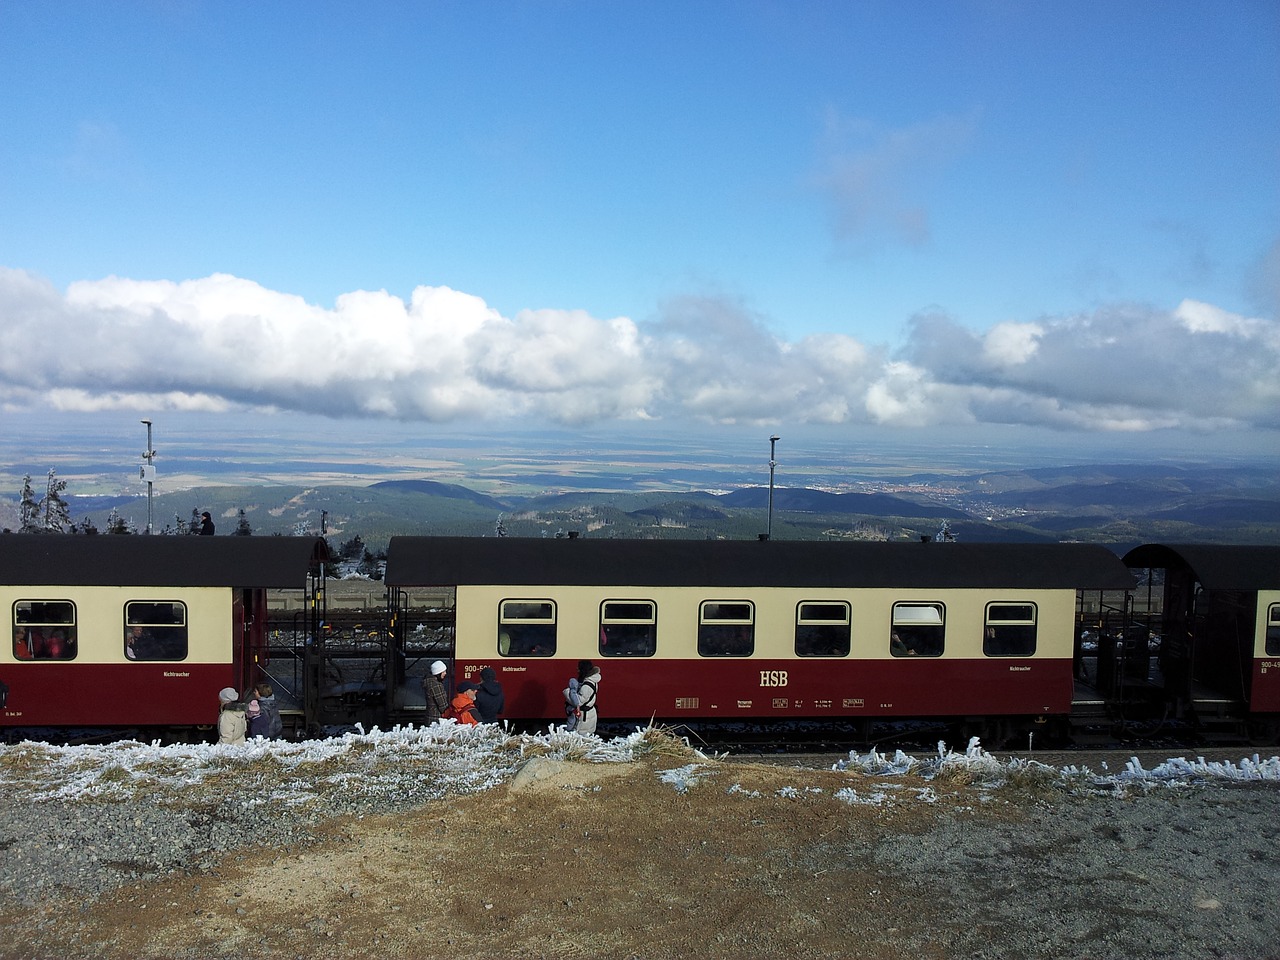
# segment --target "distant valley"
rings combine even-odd
[[[857,478],[846,478],[838,490],[776,485],[773,494],[772,535],[784,539],[914,539],[946,532],[963,541],[1036,541],[1077,540],[1121,544],[1143,541],[1246,543],[1280,543],[1280,475],[1265,466],[1091,464],[1083,466]],[[156,532],[186,524],[194,509],[211,511],[221,534],[232,534],[242,516],[254,535],[325,532],[336,541],[358,534],[371,549],[382,549],[391,535],[550,536],[713,538],[752,539],[767,531],[769,488],[762,484],[727,490],[572,490],[522,496],[497,496],[457,484],[425,479],[390,479],[366,485],[285,485],[198,486],[155,495],[152,507]],[[146,527],[146,496],[73,496],[69,497],[75,521],[88,516],[101,531],[112,509],[139,529]],[[5,505],[4,526],[12,526],[16,503]]]

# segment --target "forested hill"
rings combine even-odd
[[[1124,465],[993,472],[962,477],[919,475],[846,486],[863,489],[828,490],[778,485],[773,492],[772,536],[791,539],[847,538],[895,539],[937,535],[944,527],[963,540],[1080,540],[1117,543],[1141,541],[1280,543],[1280,475],[1266,471]],[[246,525],[256,535],[324,532],[337,538],[357,535],[377,550],[394,534],[553,536],[574,531],[585,536],[692,538],[753,538],[769,529],[769,489],[762,485],[721,492],[695,491],[550,492],[538,495],[505,495],[423,478],[383,480],[366,486],[207,486],[156,495],[153,526],[157,532],[189,524],[193,510],[210,510],[222,536]],[[146,497],[79,497],[67,490],[73,521],[89,519],[102,531],[112,510],[136,529],[146,528]],[[3,525],[16,529],[17,498],[0,505]]]

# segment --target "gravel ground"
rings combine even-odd
[[[1280,793],[1276,787],[1222,786],[1158,791],[1134,798],[1067,797],[1022,806],[1023,816],[1006,824],[976,825],[971,818],[946,817],[921,836],[886,836],[875,851],[875,862],[913,889],[940,898],[950,922],[938,938],[951,957],[994,957],[1267,958],[1277,956],[1280,925]]]
[[[305,846],[317,840],[316,828],[327,819],[274,810],[269,816],[260,803],[232,798],[207,811],[176,808],[149,800],[120,802],[11,804],[0,828],[0,848],[9,866],[0,877],[0,887],[6,902],[27,905],[43,903],[50,895],[93,899],[126,883],[153,879],[177,871],[203,871],[213,869],[229,854],[255,844],[275,849]]]
[[[771,829],[760,850],[726,847],[703,884],[712,893],[759,883],[760,913],[843,925],[849,956],[1017,958],[1229,958],[1261,960],[1280,956],[1280,785],[1273,781],[1107,787],[1038,782],[1029,788],[911,777],[901,781],[857,771],[802,770],[676,756],[666,763],[691,772],[658,778],[651,766],[589,786],[593,773],[610,764],[576,764],[571,809],[596,804],[591,832],[599,836],[663,822],[689,846],[748,842],[751,823]],[[94,955],[77,949],[73,905],[83,913],[125,891],[163,887],[170,898],[179,880],[207,889],[230,869],[289,868],[290,858],[340,847],[349,852],[376,834],[385,845],[386,813],[434,832],[459,810],[478,817],[480,796],[423,791],[419,775],[378,780],[374,789],[329,793],[321,804],[282,805],[242,789],[163,796],[33,798],[9,779],[1,788],[6,815],[0,821],[0,958]],[[484,788],[486,818],[462,844],[482,861],[490,854],[471,848],[489,835],[501,846],[535,848],[564,816],[548,810],[536,824],[517,811],[505,785]],[[700,956],[830,956],[823,939],[790,919],[777,936],[718,950],[709,939]],[[298,956],[298,942],[278,951],[227,934],[204,952],[171,953],[156,945],[149,956]],[[632,944],[635,958],[683,957],[687,947],[656,941]],[[440,944],[439,953],[419,944],[397,955],[420,957],[456,956],[460,943]],[[658,853],[658,863],[685,874],[697,868],[697,859]],[[610,915],[608,896],[632,896],[624,889],[594,891],[597,921]],[[747,873],[729,880],[722,872],[730,857]],[[545,918],[550,926],[566,923],[555,902]],[[329,946],[306,956],[357,956]],[[579,949],[559,956],[610,956]],[[387,892],[365,893],[372,904]]]

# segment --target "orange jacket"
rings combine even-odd
[[[445,716],[453,718],[461,725],[478,725],[479,720],[475,710],[475,704],[473,699],[465,693],[459,693],[453,699]]]

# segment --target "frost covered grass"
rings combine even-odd
[[[863,756],[852,751],[848,760],[837,763],[833,769],[859,772],[880,777],[912,775],[941,784],[1016,789],[1032,792],[1059,789],[1122,793],[1134,789],[1144,790],[1159,787],[1187,786],[1215,781],[1239,783],[1252,782],[1280,784],[1280,756],[1263,759],[1257,754],[1242,758],[1238,763],[1171,758],[1147,771],[1136,757],[1128,761],[1123,770],[1111,773],[1104,763],[1101,772],[1082,766],[1055,767],[1023,758],[1000,759],[983,750],[978,738],[972,738],[963,753],[952,750],[939,741],[936,757],[927,759],[912,757],[899,750],[891,758],[872,750]]]
[[[33,800],[124,800],[144,796],[188,804],[217,800],[233,781],[237,793],[295,805],[311,800],[323,802],[345,793],[381,794],[408,802],[487,789],[506,781],[530,756],[585,762],[630,762],[645,754],[672,752],[669,736],[653,728],[609,741],[556,729],[541,735],[515,734],[495,724],[469,727],[447,722],[428,726],[352,732],[330,738],[297,742],[254,740],[242,745],[190,744],[165,745],[124,741],[102,745],[63,746],[29,743],[0,748],[0,786],[23,790]]]
[[[662,781],[684,794],[706,781],[717,763],[669,732],[652,726],[609,741],[556,728],[545,734],[517,734],[497,725],[466,727],[446,722],[428,726],[352,732],[326,739],[295,742],[254,740],[244,745],[162,745],[127,741],[102,745],[57,746],[27,742],[0,748],[0,788],[23,791],[31,800],[113,801],[149,797],[157,802],[196,805],[215,802],[233,783],[238,796],[291,805],[330,804],[344,797],[376,798],[394,804],[413,804],[453,794],[475,793],[507,782],[526,760],[534,757],[590,763],[627,763],[646,758]],[[1057,768],[1027,759],[1000,759],[984,751],[976,738],[960,753],[939,744],[936,756],[922,759],[902,753],[852,752],[832,770],[862,776],[868,784],[852,783],[835,794],[849,804],[876,805],[900,799],[935,802],[938,788],[970,787],[1037,792],[1057,790],[1114,794],[1212,782],[1280,784],[1280,757],[1246,757],[1235,763],[1175,758],[1147,769],[1135,758],[1117,771],[1072,766]],[[795,785],[777,796],[792,800],[818,788],[804,781],[805,771],[794,769]]]

